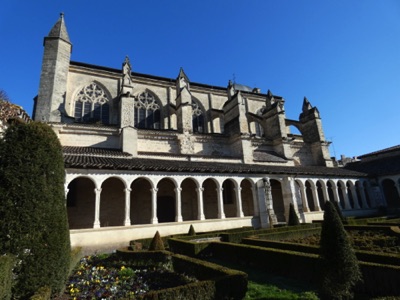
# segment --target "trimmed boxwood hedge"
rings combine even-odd
[[[200,281],[183,286],[158,291],[154,291],[145,295],[140,299],[166,299],[164,300],[174,299],[243,299],[247,290],[247,274],[239,271],[233,270],[211,263],[192,258],[186,256],[165,251],[130,251],[126,249],[117,250],[117,254],[121,256],[124,260],[131,260],[137,265],[152,265],[156,264],[165,266],[171,268],[174,272],[183,273],[196,278]]]
[[[0,299],[2,299],[6,300],[11,299],[12,293],[11,291],[12,287],[12,271],[15,263],[15,259],[13,256],[9,255],[3,255],[5,256],[0,256]]]

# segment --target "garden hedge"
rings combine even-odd
[[[13,297],[26,299],[33,295],[39,288],[48,285],[55,294],[62,291],[69,271],[70,255],[70,239],[68,227],[67,210],[65,203],[65,177],[64,162],[60,142],[51,127],[43,123],[32,122],[27,124],[18,124],[10,126],[5,133],[4,140],[0,140],[0,253],[9,253],[19,257],[20,263],[14,268],[15,282],[13,289]]]
[[[151,292],[143,296],[143,299],[166,299],[164,300],[174,299],[243,299],[247,290],[247,274],[239,271],[229,269],[218,265],[181,255],[172,253],[167,251],[130,251],[126,249],[117,250],[117,254],[126,260],[130,260],[136,264],[141,265],[161,264],[172,269],[173,271],[195,277],[199,280],[198,282],[174,288]]]
[[[15,260],[13,256],[9,255],[3,255],[5,256],[0,256],[0,299],[2,299],[6,300],[11,299],[12,295],[12,272],[15,262]]]

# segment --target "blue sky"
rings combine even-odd
[[[400,135],[398,129],[400,114],[400,2],[396,0],[341,0],[331,1],[307,0],[185,1],[177,0],[141,1],[121,0],[117,1],[85,0],[2,0],[0,7],[0,88],[6,91],[11,101],[24,107],[28,113],[32,113],[33,97],[37,95],[43,51],[43,40],[59,17],[59,12],[64,12],[68,32],[73,45],[72,60],[119,69],[126,55],[130,57],[133,71],[176,79],[181,66],[191,81],[225,87],[230,80],[253,87],[259,87],[264,94],[270,89],[273,93],[284,97],[287,118],[298,119],[304,96],[320,111],[326,138],[332,141],[331,155],[356,156],[395,145],[400,144]]]

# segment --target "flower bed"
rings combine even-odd
[[[113,299],[132,298],[146,293],[151,290],[159,290],[178,286],[197,281],[195,278],[173,272],[162,266],[140,267],[134,266],[131,262],[122,260],[115,255],[96,255],[92,256],[86,256],[81,259],[79,264],[75,269],[67,284],[63,299]]]

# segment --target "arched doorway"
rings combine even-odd
[[[157,217],[159,223],[171,222],[175,222],[176,212],[176,194],[175,190],[176,186],[172,180],[167,178],[163,178],[157,185],[158,190],[157,195]]]
[[[217,219],[218,217],[218,200],[217,189],[218,187],[217,182],[210,178],[203,182],[203,187],[204,189],[203,194],[204,210],[205,218],[208,219]]]
[[[254,216],[254,210],[255,212],[254,205],[254,198],[253,193],[252,184],[249,179],[244,179],[241,183],[240,187],[241,187],[242,208],[244,216]]]
[[[152,215],[152,186],[149,180],[145,178],[138,178],[132,182],[131,187],[131,199],[130,214],[131,224],[135,225],[136,224],[150,224]]]
[[[324,186],[319,180],[316,185],[317,186],[317,190],[319,205],[322,211],[325,207],[325,202],[323,190]]]
[[[100,227],[119,226],[123,226],[125,218],[125,191],[124,193],[125,186],[121,180],[115,177],[111,177],[104,181],[102,185],[101,197],[100,204]]]
[[[74,229],[93,228],[94,221],[95,215],[95,186],[94,182],[90,179],[85,177],[78,177],[70,182],[68,186],[69,190],[67,196],[67,208],[69,227],[70,229]]]
[[[306,191],[307,203],[310,210],[310,211],[314,211],[316,210],[314,202],[314,198],[312,190],[312,186],[310,182],[308,181],[306,181],[305,185]]]
[[[228,179],[224,181],[222,186],[223,190],[223,200],[225,216],[228,217],[236,217],[237,215],[237,198],[235,189],[235,185],[233,181],[229,179]]]
[[[382,181],[382,186],[384,195],[387,205],[388,208],[399,208],[400,206],[400,198],[394,181],[390,179],[386,179]]]
[[[273,200],[273,208],[278,222],[286,222],[285,213],[285,208],[284,204],[282,191],[281,184],[278,180],[271,179],[270,181],[272,198]]]
[[[198,198],[197,187],[196,183],[193,179],[189,178],[186,178],[181,184],[182,191],[181,192],[182,214],[183,221],[194,220],[196,220],[198,216]]]

